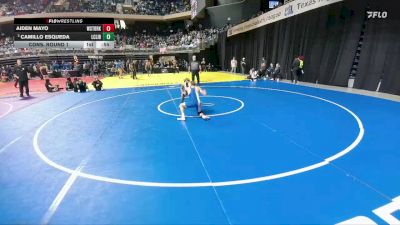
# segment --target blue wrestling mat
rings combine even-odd
[[[10,113],[0,119],[0,224],[215,224],[359,224],[395,224],[400,221],[400,119],[400,103],[366,96],[267,81],[205,84],[208,95],[201,98],[203,111],[212,118],[206,122],[196,117],[196,111],[188,109],[186,123],[175,120],[179,116],[180,90],[178,86],[125,89],[117,89],[83,94],[67,93],[55,96]]]

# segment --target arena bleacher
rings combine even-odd
[[[132,0],[128,1],[122,0],[107,0],[103,1],[93,0],[84,1],[62,0],[43,0],[39,1],[31,0],[18,0],[16,1],[1,1],[3,2],[0,7],[0,16],[14,16],[30,14],[62,12],[91,12],[98,13],[102,12],[109,13],[132,14],[145,15],[165,15],[182,12],[190,11],[190,5],[189,0],[166,0],[162,1],[150,0]]]

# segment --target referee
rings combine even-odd
[[[194,54],[192,57],[192,60],[190,64],[189,68],[192,74],[192,79],[193,83],[195,80],[195,76],[197,79],[197,84],[200,84],[200,74],[199,76],[200,68],[200,63],[196,60],[196,56]]]
[[[17,65],[15,66],[15,70],[14,74],[18,80],[19,82],[20,97],[24,97],[23,94],[23,89],[25,86],[25,90],[27,97],[30,97],[29,92],[28,78],[27,71],[28,73],[27,67],[23,66],[22,63],[21,59],[18,59],[17,61]]]

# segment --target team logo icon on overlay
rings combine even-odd
[[[284,15],[287,16],[294,14],[293,13],[293,7],[294,6],[290,5],[289,6],[285,8],[285,12]]]

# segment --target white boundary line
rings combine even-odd
[[[298,92],[279,89],[257,87],[235,86],[207,86],[210,88],[231,88],[252,89],[276,91],[300,95],[320,100],[334,105],[349,113],[356,121],[359,128],[359,132],[357,137],[349,146],[332,156],[325,159],[321,162],[294,170],[276,174],[248,179],[216,182],[177,183],[151,182],[118,179],[114,178],[99,176],[82,172],[71,169],[58,164],[46,157],[39,147],[38,139],[41,132],[45,126],[58,117],[73,110],[93,103],[128,95],[140,93],[152,92],[169,89],[174,89],[172,88],[168,88],[147,90],[123,94],[105,98],[86,103],[69,109],[54,116],[43,124],[36,130],[33,140],[33,146],[36,153],[45,163],[57,169],[65,172],[71,174],[75,173],[79,176],[85,178],[104,182],[127,185],[157,187],[175,187],[179,188],[208,187],[226,186],[246,184],[265,181],[282,178],[306,172],[322,167],[352,151],[361,141],[364,135],[364,127],[362,122],[356,114],[347,108],[339,104],[329,100],[319,97]]]
[[[70,176],[56,197],[53,201],[46,213],[43,217],[40,224],[45,225],[47,225],[50,221],[53,216],[61,203],[72,186],[77,178],[79,177],[79,174],[77,174],[81,171],[82,167],[83,166],[79,166]]]
[[[224,96],[204,96],[201,98],[222,98],[229,99],[237,101],[241,104],[240,107],[234,110],[223,113],[213,114],[207,114],[207,116],[212,117],[214,117],[226,115],[234,113],[240,110],[245,106],[244,102],[236,98]],[[180,99],[181,98],[174,98],[169,100],[168,100],[161,103],[157,106],[158,111],[164,114],[177,117],[179,117],[182,115],[170,113],[165,111],[161,109],[162,105],[169,102]],[[197,118],[200,116],[187,116],[185,117],[192,118]]]
[[[188,136],[201,163],[203,167],[205,173],[208,178],[208,182],[212,182],[212,179],[204,162],[199,152],[192,136],[188,128],[186,123],[184,123],[182,124],[186,131]],[[221,209],[223,212],[229,224],[230,225],[232,224],[230,219],[227,213],[226,209],[222,200],[216,189],[216,187],[212,187],[213,190],[217,199],[219,202]],[[172,102],[176,111],[179,111],[177,104],[173,101]],[[170,99],[174,99],[173,98],[169,90],[167,90],[167,91],[169,95]]]
[[[0,155],[2,153],[9,147],[13,144],[17,142],[18,140],[22,138],[22,136],[21,136],[17,138],[12,141],[0,149]]]
[[[6,112],[0,115],[0,118],[2,118],[9,114],[12,110],[13,109],[13,105],[9,103],[5,102],[0,102],[2,104],[4,104],[8,106],[9,108]]]

